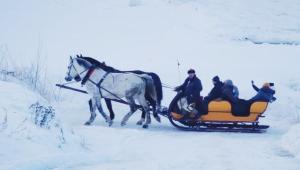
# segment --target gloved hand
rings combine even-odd
[[[271,98],[270,103],[274,102],[278,99],[276,97],[272,97],[272,100]]]

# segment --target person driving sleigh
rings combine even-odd
[[[196,75],[196,73],[194,69],[189,69],[187,73],[188,73],[188,77],[186,79],[183,84],[175,88],[174,91],[178,92],[178,93],[173,100],[170,105],[170,108],[173,108],[176,103],[180,98],[185,97],[187,98],[187,101],[189,105],[194,105],[199,112],[201,110],[202,102],[202,97],[200,96],[200,92],[203,90],[201,81]]]

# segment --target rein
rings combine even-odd
[[[175,88],[169,85],[162,83],[162,87],[169,89],[170,89],[174,90]]]

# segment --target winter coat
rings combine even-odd
[[[273,95],[275,94],[275,90],[272,89],[268,87],[264,87],[259,89],[257,86],[253,85],[252,86],[254,89],[255,90],[258,92],[254,97],[249,100],[252,101],[256,101],[260,100],[264,101],[269,102],[275,101],[276,99]]]
[[[224,84],[224,83],[220,81],[216,83],[213,88],[208,95],[208,96],[205,97],[205,100],[209,101],[208,102],[215,99],[220,98],[222,95],[222,88]]]
[[[200,93],[202,90],[202,84],[200,78],[199,80],[196,76],[191,79],[189,78],[188,77],[182,85],[176,88],[176,91],[182,91],[185,96],[195,98],[193,99],[200,98]]]
[[[239,98],[235,97],[234,92],[234,86],[232,85],[224,84],[224,86],[222,88],[222,93],[221,98],[225,100],[227,100],[232,103],[236,103],[238,99]]]
[[[233,94],[234,98],[239,98],[239,92],[238,88],[234,85],[233,86]]]

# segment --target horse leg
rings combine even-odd
[[[105,102],[110,113],[110,116],[111,120],[114,120],[115,116],[114,112],[112,108],[112,104],[111,100],[107,99],[105,99]]]
[[[128,102],[129,104],[130,102],[130,112],[127,113],[124,117],[121,122],[121,126],[127,125],[126,124],[127,122],[130,117],[137,109],[134,99],[131,97],[126,97]]]
[[[96,103],[98,110],[103,117],[109,125],[110,127],[113,123],[113,122],[109,116],[107,116],[103,110],[101,103],[101,102],[100,98],[97,98]]]
[[[139,104],[142,106],[144,111],[145,111],[146,115],[146,121],[143,126],[143,128],[148,128],[149,124],[151,124],[150,110],[147,102],[145,98],[145,97],[140,95],[138,98]]]
[[[144,109],[142,109],[141,119],[137,122],[137,125],[142,125],[144,123],[146,115],[146,113]],[[145,97],[147,100],[152,98],[151,97],[148,93],[147,93],[146,92]]]
[[[144,109],[142,109],[141,119],[137,122],[137,125],[142,125],[144,123],[146,115],[146,111],[145,113]]]
[[[92,112],[92,99],[91,99],[88,101],[90,112]]]
[[[89,101],[90,113],[91,115],[89,121],[86,122],[85,125],[90,125],[94,120],[96,116],[96,112],[95,114],[96,108],[96,104],[95,100],[91,99]]]
[[[158,111],[156,107],[157,105],[156,101],[155,100],[154,101],[151,97],[147,99],[152,107],[153,115],[156,120],[160,123],[161,121],[159,114],[158,116]]]
[[[144,129],[145,127],[145,129],[149,127],[149,124],[151,124],[150,110],[148,106],[147,106],[145,107],[144,107],[146,114],[146,121],[143,126]]]

